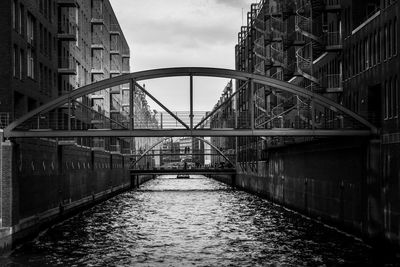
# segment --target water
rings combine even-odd
[[[142,185],[138,190],[120,195],[51,228],[32,241],[15,250],[12,255],[0,261],[0,266],[176,266],[336,266],[340,265],[369,266],[381,265],[387,258],[377,256],[370,247],[358,240],[272,204],[258,197],[239,191],[235,191],[225,185],[202,176],[191,176],[191,179],[175,179],[165,176]]]

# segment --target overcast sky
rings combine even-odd
[[[251,4],[257,0],[110,0],[131,49],[131,71],[170,67],[182,67],[186,66],[201,67],[217,67],[234,69],[235,65],[234,48],[237,41],[237,34],[242,24],[242,8],[245,15]],[[146,88],[172,110],[189,110],[188,78],[146,81]],[[218,99],[228,80],[220,79],[197,78],[195,82],[195,109],[205,111],[211,109]]]

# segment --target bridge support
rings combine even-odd
[[[12,241],[13,226],[18,223],[18,210],[17,205],[18,195],[17,188],[17,182],[15,174],[13,170],[13,158],[14,160],[13,151],[14,146],[11,141],[6,141],[0,140],[0,226],[1,224],[0,233],[0,251],[4,251],[11,249]]]

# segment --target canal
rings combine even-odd
[[[241,191],[236,191],[225,185],[202,176],[193,176],[189,179],[176,179],[172,177],[164,176],[144,184],[138,189],[119,195],[59,224],[44,232],[38,237],[14,250],[12,254],[0,261],[0,266],[197,266],[336,266],[340,265],[369,266],[377,266],[388,261],[387,257],[379,256],[367,245],[359,240],[294,213],[260,198]]]

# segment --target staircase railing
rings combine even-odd
[[[312,6],[310,1],[306,1],[306,3],[305,3],[296,10],[295,25],[295,30],[305,36],[311,39],[320,43],[324,42],[323,41],[322,27],[319,24],[312,20],[311,13],[312,15]]]
[[[298,72],[304,77],[312,81],[312,82],[319,83],[319,80],[315,77],[313,76],[312,71],[312,60],[311,56],[312,50],[312,42],[310,42],[304,46],[300,48],[296,51],[297,64]],[[308,52],[305,51],[308,49]]]
[[[271,45],[271,58],[274,64],[282,66],[282,67],[286,65],[286,53],[284,52],[282,47],[278,47],[282,45],[278,43],[274,43],[272,44]]]

